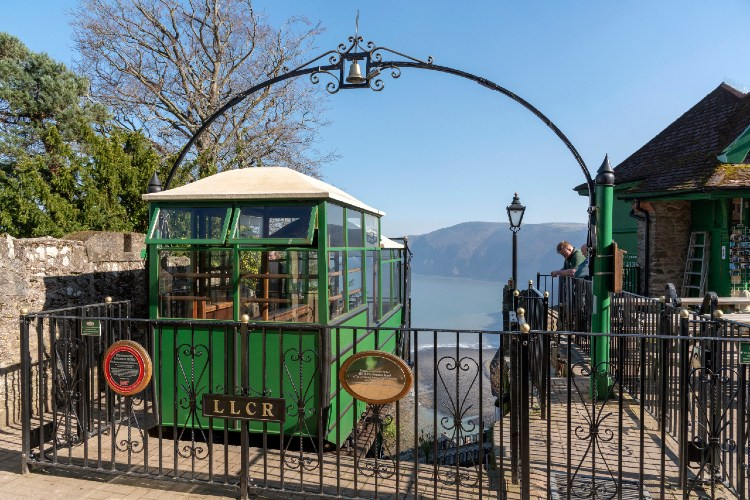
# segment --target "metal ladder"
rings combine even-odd
[[[707,272],[708,268],[709,248],[709,236],[707,232],[691,232],[685,267],[681,292],[681,297],[699,297],[705,294]]]

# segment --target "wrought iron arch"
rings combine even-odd
[[[557,135],[571,153],[583,172],[589,192],[590,205],[593,206],[594,182],[583,159],[569,139],[565,135],[551,120],[533,105],[515,93],[485,78],[451,67],[435,65],[431,56],[423,61],[385,47],[375,45],[371,40],[366,43],[366,49],[361,46],[364,42],[363,37],[357,35],[348,37],[348,45],[342,42],[336,49],[325,52],[292,70],[287,70],[282,74],[255,85],[237,94],[213,113],[190,138],[176,159],[165,182],[164,189],[168,189],[176,171],[195,142],[215,120],[253,94],[280,82],[309,74],[313,84],[319,83],[322,74],[332,79],[326,84],[326,90],[333,95],[342,89],[357,88],[369,88],[375,91],[381,91],[384,87],[384,83],[380,77],[384,71],[390,70],[392,78],[400,77],[402,68],[425,69],[455,75],[477,83],[482,86],[502,94],[520,104],[538,118]],[[360,83],[349,83],[344,75],[346,61],[358,64],[360,60],[365,62],[365,72]],[[382,60],[385,53],[401,57],[401,60]],[[328,58],[328,64],[316,64]]]
[[[461,77],[504,95],[521,105],[542,121],[564,144],[573,156],[583,172],[588,190],[589,204],[589,216],[588,246],[592,247],[593,240],[592,225],[594,206],[594,181],[583,159],[569,139],[549,118],[533,105],[515,93],[485,78],[451,67],[435,65],[431,56],[424,61],[368,41],[363,48],[364,38],[356,34],[348,38],[348,43],[342,43],[334,50],[330,50],[291,70],[284,69],[284,73],[253,86],[237,94],[209,116],[181,150],[170,171],[163,189],[168,189],[177,170],[196,141],[217,118],[255,93],[278,83],[309,74],[312,84],[319,84],[322,77],[329,78],[325,88],[331,95],[342,89],[365,88],[380,92],[385,86],[381,77],[384,71],[390,71],[390,76],[395,79],[400,77],[402,68],[421,69],[445,73]],[[359,60],[365,63],[365,71],[358,80],[345,76],[345,67],[348,60],[359,69]],[[384,60],[384,54],[400,57],[396,60]]]

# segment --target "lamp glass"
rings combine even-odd
[[[508,215],[511,228],[520,228],[522,220],[526,207],[521,204],[517,193],[516,193],[511,204],[506,208]]]
[[[523,216],[523,210],[513,210],[509,211],[509,218],[511,226],[516,227],[520,227]]]
[[[521,227],[521,222],[523,219],[523,214],[526,210],[525,206],[521,205],[521,200],[518,199],[518,193],[513,194],[513,201],[504,209],[508,211],[508,220],[510,224],[511,229],[517,229]]]

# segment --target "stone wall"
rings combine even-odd
[[[69,235],[64,239],[43,238],[15,239],[8,235],[0,235],[0,346],[0,418],[0,426],[8,424],[17,412],[18,374],[20,359],[19,311],[25,307],[31,312],[102,302],[107,295],[116,300],[132,300],[133,317],[146,317],[146,276],[141,252],[145,247],[145,235],[133,233],[81,232]]]
[[[665,285],[671,282],[675,285],[679,294],[685,268],[685,261],[689,243],[691,223],[691,203],[687,201],[673,201],[642,203],[640,207],[649,212],[650,226],[650,277],[648,295],[657,297],[665,294]],[[645,222],[638,221],[638,238],[639,242],[638,253],[639,262],[645,262]],[[645,276],[641,275],[641,282],[644,283]]]

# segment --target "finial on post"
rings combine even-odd
[[[147,193],[151,194],[152,193],[162,192],[162,186],[160,181],[156,172],[155,171],[148,185]]]
[[[612,168],[607,155],[605,155],[605,158],[597,173],[595,181],[596,185],[610,186],[614,186],[615,182],[614,172]]]

